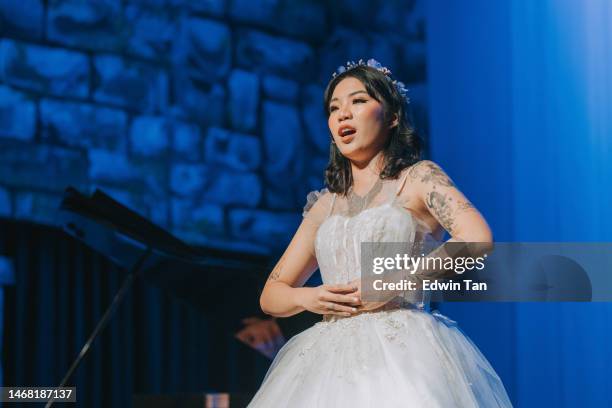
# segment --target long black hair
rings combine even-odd
[[[361,65],[335,76],[329,83],[324,93],[324,109],[328,118],[330,114],[329,105],[335,88],[339,82],[348,77],[353,77],[362,82],[368,94],[382,104],[385,123],[396,114],[399,120],[398,125],[390,129],[388,141],[383,149],[384,163],[383,169],[380,174],[381,179],[396,179],[401,171],[420,160],[422,149],[422,141],[408,119],[406,101],[389,79],[383,73],[372,67]],[[353,183],[350,161],[342,155],[336,144],[330,142],[330,158],[325,173],[325,183],[330,191],[346,195]]]

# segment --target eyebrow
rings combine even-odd
[[[348,96],[352,96],[359,93],[363,93],[367,94],[368,93],[364,90],[357,90],[359,91],[355,91],[349,94]],[[339,100],[337,99],[339,98],[335,97],[330,100],[330,103],[334,101]]]

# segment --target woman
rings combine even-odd
[[[419,291],[402,298],[374,302],[366,300],[361,290],[360,249],[361,242],[404,242],[423,243],[426,235],[440,238],[445,229],[458,242],[492,242],[491,231],[481,215],[455,186],[441,168],[432,161],[420,160],[420,144],[408,124],[405,113],[408,101],[403,84],[392,79],[390,71],[373,60],[361,61],[339,68],[325,91],[324,102],[331,134],[330,160],[325,176],[328,189],[309,194],[303,220],[288,247],[271,273],[260,299],[261,310],[273,316],[286,317],[306,310],[324,315],[323,320],[292,338],[278,353],[250,407],[507,407],[511,404],[501,381],[491,366],[469,339],[446,317],[428,312],[427,298]],[[318,287],[301,287],[318,266],[325,284]]]

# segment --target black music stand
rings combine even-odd
[[[223,302],[233,302],[237,299],[250,299],[243,303],[248,306],[256,305],[252,312],[257,313],[257,301],[252,301],[258,297],[256,288],[260,286],[262,273],[249,262],[212,256],[206,252],[195,249],[135,212],[127,208],[98,189],[89,198],[70,186],[66,190],[60,206],[63,228],[69,234],[110,259],[119,266],[125,268],[128,272],[112,301],[62,380],[59,386],[63,388],[84,357],[93,342],[106,325],[115,310],[133,284],[135,279],[145,271],[150,281],[171,291],[180,298],[195,306],[209,310],[223,309]],[[243,290],[240,296],[225,300],[224,292],[216,289],[235,281],[236,277],[227,271],[244,271],[245,269],[251,273],[240,272],[239,280],[243,284],[234,286]],[[193,284],[194,279],[201,283],[210,291],[217,292],[217,297],[202,296],[202,286]],[[52,398],[45,407],[49,407],[54,403]],[[172,267],[172,274],[166,271]],[[242,311],[248,315],[249,311]],[[208,269],[211,273],[205,273]]]

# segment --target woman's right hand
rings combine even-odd
[[[360,300],[356,294],[358,290],[357,286],[352,284],[332,285],[323,284],[317,287],[303,287],[301,293],[299,301],[300,305],[305,309],[313,313],[329,315],[351,316],[358,312],[357,306],[361,304]]]

